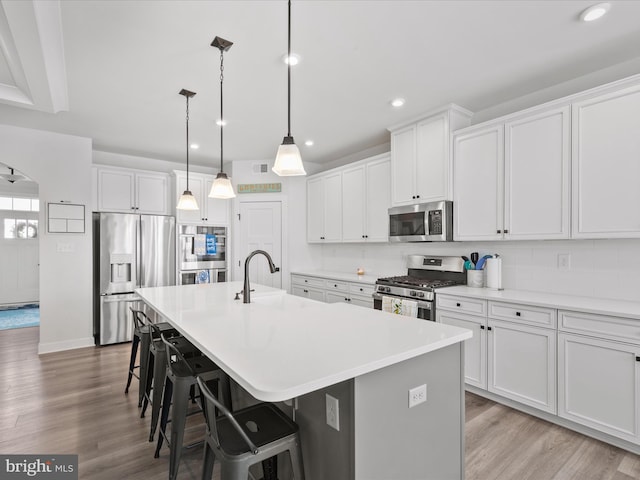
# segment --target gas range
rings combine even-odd
[[[418,316],[423,319],[435,321],[435,312],[434,301],[436,289],[448,286],[466,284],[466,276],[464,268],[464,262],[461,257],[444,256],[440,257],[417,255],[409,255],[408,260],[408,275],[379,278],[376,282],[374,297],[374,308],[382,309],[382,296],[408,299],[418,303]]]
[[[408,275],[404,276],[398,276],[381,278],[376,281],[376,292],[398,296],[428,300],[433,300],[433,290],[437,288],[455,285],[460,283],[453,280],[428,280],[415,276]]]

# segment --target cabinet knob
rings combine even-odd
[[[334,287],[337,288],[337,284],[334,284]]]
[[[521,312],[517,312],[519,311],[515,312],[515,315],[519,317],[521,316]]]
[[[351,302],[351,299],[349,298],[348,297],[347,301]]]
[[[416,195],[416,198],[420,198],[420,195]]]
[[[501,230],[497,230],[497,234],[499,234],[503,232]]]
[[[504,230],[503,233],[508,234],[509,232],[509,230]]]
[[[134,208],[132,205],[131,210],[135,210],[135,206]]]
[[[365,235],[365,238],[368,238],[368,235]]]
[[[308,283],[308,280],[307,279],[303,280],[306,282],[304,283]]]
[[[307,289],[303,289],[304,294],[305,293],[308,293],[308,290]]]
[[[485,328],[485,326],[484,325],[480,325],[480,329],[484,330]]]
[[[363,288],[358,289],[362,292],[363,290]]]
[[[636,356],[636,361],[639,362],[640,362],[640,356]]]
[[[489,326],[488,325],[487,330],[491,331],[492,329],[493,328]]]
[[[365,235],[362,235],[362,238],[365,238]]]
[[[461,304],[460,303],[456,303],[457,308],[458,307],[461,307]]]
[[[416,198],[415,194],[413,197],[412,195],[412,199],[415,199]]]

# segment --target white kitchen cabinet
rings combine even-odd
[[[488,391],[550,413],[556,414],[556,330],[527,326],[510,322],[488,318]]]
[[[312,176],[307,181],[307,243],[348,242],[388,242],[388,209],[390,205],[390,188],[389,177],[390,161],[388,153]]]
[[[343,168],[342,173],[342,242],[388,242],[388,209],[390,205],[390,158],[385,154],[365,163],[359,162],[357,166]]]
[[[504,197],[503,183],[504,167],[504,147],[503,136],[504,128],[501,124],[478,127],[467,133],[456,135],[454,139],[454,154],[453,173],[454,195],[453,205],[454,209],[454,240],[460,241],[473,240],[502,240]]]
[[[461,132],[454,138],[454,239],[459,240],[495,240],[554,239],[569,238],[570,232],[569,214],[570,210],[570,115],[568,105],[549,109],[530,111],[520,116],[511,116],[507,122],[491,124]]]
[[[307,243],[339,242],[342,238],[342,171],[333,171],[332,172],[308,179],[307,184]]]
[[[223,225],[228,225],[229,221],[229,212],[230,204],[229,200],[216,199],[208,197],[208,195],[215,177],[211,175],[193,173],[189,172],[189,189],[197,200],[199,210],[176,210],[177,222],[181,224],[189,224],[210,225],[214,226]],[[183,192],[186,190],[187,184],[186,172],[176,171],[174,173],[176,185],[176,204]]]
[[[449,105],[447,108],[437,111],[414,123],[390,128],[391,134],[391,202],[393,206],[444,200],[450,200],[450,172],[451,158],[449,145],[452,131],[469,125],[471,113],[455,105]]]
[[[456,313],[436,308],[436,322],[460,327],[468,329],[473,332],[472,338],[465,340],[465,383],[487,390],[487,341],[486,318],[481,316]]]
[[[640,370],[638,364],[640,360],[640,346],[598,339],[574,334],[559,333],[558,338],[558,389],[558,415],[567,419],[637,444],[640,443],[639,429],[640,415]]]
[[[298,296],[304,297],[323,302],[325,301],[325,291],[317,288],[301,286],[302,285],[292,285],[292,294]]]
[[[504,222],[503,229],[504,239],[559,239],[570,238],[570,111],[568,105],[527,115],[510,121],[505,124]]]
[[[375,289],[373,284],[354,282],[350,282],[331,277],[320,278],[320,277],[295,274],[291,274],[292,294],[330,303],[347,303],[373,309],[374,304],[372,295]]]
[[[166,215],[170,213],[169,208],[169,175],[155,172],[148,172],[140,170],[97,167],[97,207],[99,211]]]
[[[637,182],[640,177],[640,86],[636,85],[583,100],[574,102],[572,108],[572,146],[573,152],[572,175],[572,238],[623,238],[640,237],[640,189]]]

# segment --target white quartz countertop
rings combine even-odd
[[[281,401],[293,398],[471,338],[472,334],[469,330],[342,303],[328,304],[287,294],[283,291],[255,284],[250,304],[243,304],[241,300],[233,300],[234,294],[242,289],[241,281],[223,283],[146,288],[135,290],[145,302],[164,317],[253,396],[262,401]]]
[[[337,272],[318,270],[304,270],[300,271],[291,272],[292,275],[297,275],[317,277],[321,278],[363,283],[373,285],[380,276],[369,274],[359,275],[356,273]]]
[[[511,290],[507,289],[499,291],[485,288],[475,288],[464,286],[455,286],[438,289],[437,295],[449,294],[459,296],[532,305],[605,315],[619,316],[627,318],[640,319],[640,302],[565,295],[531,291]]]

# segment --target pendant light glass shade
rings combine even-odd
[[[306,175],[299,150],[295,144],[292,137],[285,137],[282,144],[279,146],[272,171],[280,176],[295,176]]]
[[[189,99],[197,93],[183,89],[178,93],[186,98],[186,173],[186,188],[179,200],[176,206],[176,209],[181,210],[199,210],[199,208],[196,200],[189,188]]]
[[[182,210],[199,210],[199,208],[196,199],[193,195],[191,191],[185,190],[181,196],[176,207],[177,209]]]
[[[306,175],[303,164],[300,152],[294,141],[291,131],[291,62],[287,62],[288,76],[288,131],[281,144],[278,149],[276,157],[272,171],[280,176],[297,176]],[[291,1],[288,1],[288,49],[287,58],[291,58]]]
[[[227,176],[225,172],[219,172],[217,176],[213,183],[209,196],[213,198],[228,199],[236,197],[231,182]]]
[[[223,134],[225,123],[225,119],[223,113],[223,93],[224,67],[223,63],[224,59],[224,52],[229,50],[233,43],[229,41],[216,36],[210,45],[220,50],[220,137],[220,171],[217,175],[213,183],[210,191],[208,197],[223,199],[230,199],[236,197],[232,184],[227,175],[223,170]]]

